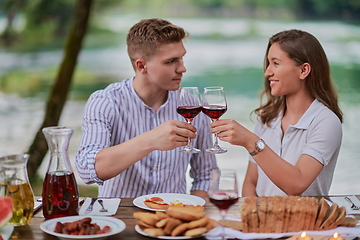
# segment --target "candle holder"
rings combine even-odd
[[[332,237],[329,238],[329,240],[343,240],[345,239],[341,236],[336,232],[335,232]]]
[[[306,232],[303,232],[300,236],[296,237],[296,240],[313,240],[313,238],[307,235],[306,236]]]

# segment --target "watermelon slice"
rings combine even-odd
[[[9,197],[0,197],[0,207],[1,211],[0,218],[0,229],[11,219],[12,215],[12,199]]]

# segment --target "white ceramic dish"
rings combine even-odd
[[[140,227],[137,224],[135,227],[135,231],[144,236],[160,239],[178,240],[187,239],[192,239],[201,237],[205,236],[205,234],[194,236],[178,236],[174,237],[170,236],[151,236],[142,231]]]
[[[14,226],[10,225],[7,225],[3,226],[0,230],[0,236],[5,240],[6,240],[10,239],[10,235],[11,236],[14,229]]]
[[[192,195],[185,194],[167,193],[158,193],[154,194],[145,195],[138,197],[133,200],[133,204],[138,207],[146,210],[157,211],[166,211],[162,209],[156,209],[150,208],[144,204],[144,201],[148,198],[155,197],[159,197],[163,199],[165,203],[171,204],[169,203],[173,202],[177,201],[187,205],[199,205],[203,206],[205,204],[205,200],[202,198]]]
[[[109,232],[104,234],[88,235],[81,235],[83,236],[75,235],[71,235],[56,233],[54,231],[55,226],[57,222],[72,222],[84,218],[84,216],[70,216],[68,217],[56,218],[48,220],[40,224],[40,229],[49,234],[57,237],[62,240],[79,239],[85,239],[100,240],[104,239],[109,236],[117,234],[123,231],[126,227],[125,223],[119,219],[111,217],[95,216],[91,216],[92,220],[91,223],[96,223],[101,229],[105,226],[109,226],[112,230]]]

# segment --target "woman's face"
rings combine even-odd
[[[295,61],[289,57],[287,53],[282,50],[278,42],[272,44],[269,50],[267,57],[269,64],[264,74],[270,83],[271,93],[274,96],[285,96],[296,95],[304,85],[304,84],[300,78],[302,70],[302,65],[296,67]]]

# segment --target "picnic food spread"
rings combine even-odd
[[[312,197],[284,196],[286,197],[275,196],[271,197],[253,197],[245,198],[244,203],[240,207],[241,217],[242,221],[235,221],[227,220],[221,224],[246,233],[248,232],[263,233],[272,233],[295,232],[307,230],[326,230],[333,229],[339,226],[353,227],[357,224],[358,220],[351,217],[346,217],[346,207],[340,207],[334,202],[330,207],[324,198],[319,199]]]
[[[169,206],[169,204],[165,203],[163,199],[159,197],[154,197],[150,198],[147,198],[144,202],[145,205],[151,208],[156,209],[167,209]]]
[[[144,202],[144,204],[150,208],[155,209],[161,209],[165,210],[169,208],[169,206],[187,206],[187,204],[184,204],[178,200],[174,201],[175,202],[170,202],[169,204],[165,202],[164,201],[162,198],[158,197],[153,197],[149,198],[146,198]]]
[[[59,233],[73,235],[90,235],[101,234],[106,233],[111,231],[111,229],[109,226],[105,226],[101,228],[95,223],[91,223],[92,219],[90,217],[86,217],[82,219],[81,219],[71,222],[64,222],[66,223],[57,222],[55,226],[54,232]]]
[[[0,216],[0,229],[6,224],[9,222],[12,217],[12,199],[9,197],[0,197],[0,208],[2,213]]]
[[[187,206],[169,206],[165,212],[157,212],[153,213],[145,212],[136,212],[133,214],[134,218],[138,219],[137,224],[144,232],[150,236],[173,236],[171,237],[180,236],[195,236],[203,234],[207,232],[212,229],[218,225],[217,221],[205,216],[204,206],[195,206],[189,205]]]

